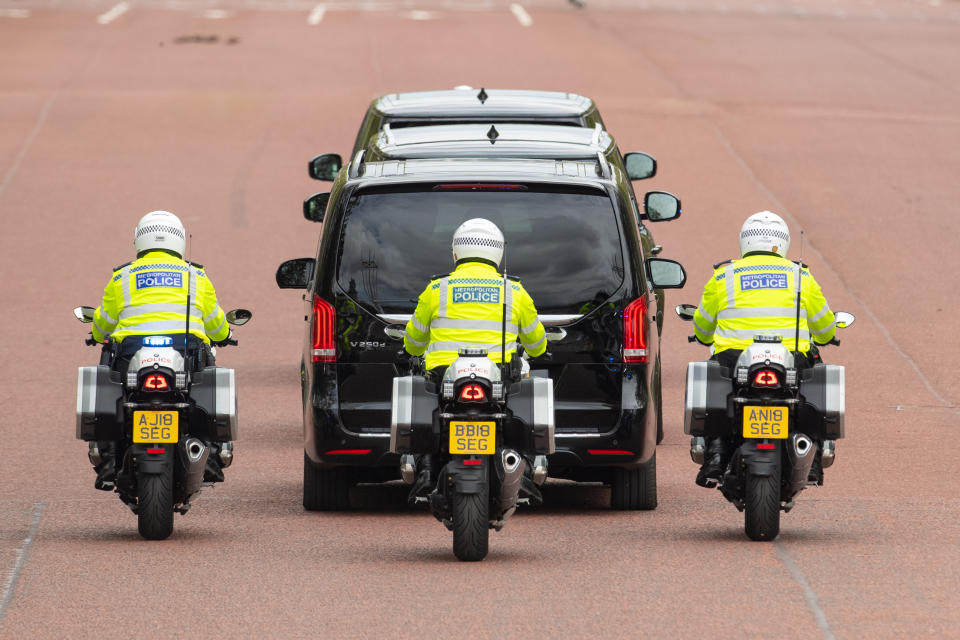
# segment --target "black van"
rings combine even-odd
[[[355,163],[341,170],[330,194],[315,194],[304,203],[305,218],[323,223],[317,258],[290,259],[279,267],[276,278],[280,288],[307,288],[302,371],[305,440],[304,505],[307,509],[336,509],[349,507],[348,489],[355,483],[385,481],[399,477],[399,458],[388,451],[393,377],[407,373],[401,342],[384,334],[385,325],[406,322],[430,277],[452,270],[451,241],[454,230],[465,220],[483,216],[498,225],[506,237],[505,267],[532,294],[543,324],[564,327],[568,337],[550,346],[551,357],[538,359],[536,369],[547,369],[554,382],[557,451],[549,459],[549,476],[611,484],[614,509],[650,509],[656,506],[656,444],[661,427],[659,333],[663,318],[653,288],[682,287],[686,276],[678,263],[645,256],[625,175],[601,157],[593,161],[510,159],[433,159]],[[643,218],[653,221],[672,220],[680,214],[680,201],[664,191],[645,194]]]

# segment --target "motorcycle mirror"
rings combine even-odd
[[[78,306],[73,311],[76,318],[83,323],[92,323],[94,318],[95,309],[93,307],[85,306]]]
[[[837,328],[846,328],[853,324],[855,320],[854,314],[847,312],[839,311],[835,313],[835,320]]]
[[[552,327],[545,332],[545,338],[547,342],[555,342],[563,340],[567,336],[567,332],[563,328],[557,327]]]
[[[384,327],[384,333],[388,336],[392,338],[402,340],[404,336],[405,331],[402,325],[388,325]]]
[[[252,312],[246,309],[239,308],[228,311],[225,315],[227,322],[233,325],[240,326],[247,323],[252,317]]]
[[[694,318],[694,314],[698,308],[696,306],[689,304],[680,304],[675,307],[676,314],[682,319],[688,321],[692,321]]]

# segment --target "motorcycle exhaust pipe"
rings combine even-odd
[[[498,520],[505,521],[513,512],[516,508],[526,463],[519,453],[511,449],[503,449],[500,455],[495,458],[496,471],[500,481],[501,488],[499,500],[500,505],[499,509],[500,513]]]
[[[786,493],[789,500],[807,486],[807,479],[817,451],[817,446],[809,437],[802,433],[795,433],[790,435],[786,449],[791,470]]]
[[[210,449],[200,440],[192,437],[185,440],[179,448],[180,458],[185,469],[184,492],[187,496],[186,501],[201,489],[206,464]]]
[[[821,465],[824,469],[833,465],[836,458],[836,440],[824,440],[821,458]]]

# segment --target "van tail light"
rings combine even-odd
[[[780,382],[779,377],[775,371],[769,370],[761,370],[756,373],[753,382],[753,386],[756,387],[774,388],[780,386]]]
[[[647,312],[647,302],[645,297],[636,300],[627,305],[623,312],[624,335],[623,352],[623,362],[632,364],[647,363],[647,341],[645,317]]]
[[[315,296],[313,304],[314,323],[313,342],[313,351],[312,362],[317,363],[329,363],[336,362],[335,332],[336,318],[336,310],[331,304],[319,297]]]
[[[461,389],[460,396],[460,401],[467,402],[483,402],[487,398],[483,387],[477,384],[468,384]]]

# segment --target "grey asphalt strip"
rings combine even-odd
[[[825,640],[834,640],[835,637],[831,629],[824,611],[820,605],[817,596],[807,581],[804,575],[790,556],[784,544],[779,541],[774,541],[778,556],[784,564],[793,578],[798,583],[802,590],[806,601],[822,633]]]
[[[33,515],[29,527],[28,534],[17,551],[16,559],[4,586],[2,600],[0,600],[0,622],[2,622],[14,595],[17,581],[28,556],[29,549],[36,535],[43,512],[43,501],[34,503]]]

